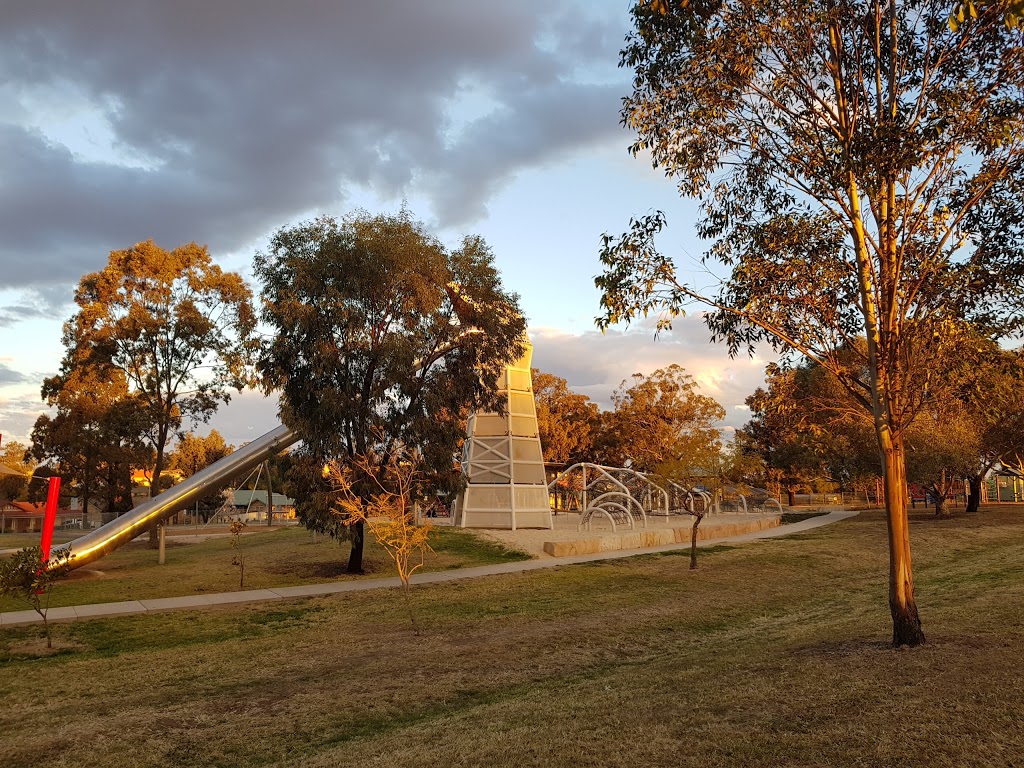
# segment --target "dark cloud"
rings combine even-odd
[[[625,25],[624,8],[612,1],[601,5],[546,0],[352,3],[250,1],[241,5],[194,0],[174,2],[17,0],[0,10],[0,86],[20,95],[18,107],[0,118],[0,263],[19,268],[3,277],[5,287],[76,281],[81,274],[102,267],[107,252],[150,237],[168,248],[193,239],[221,252],[240,248],[306,212],[339,207],[353,190],[370,189],[385,200],[425,194],[441,226],[464,225],[485,211],[488,199],[521,169],[536,167],[606,141],[622,142],[616,117],[623,85],[614,68]],[[124,162],[87,160],[56,141],[52,131],[33,116],[32,93],[90,106]],[[485,104],[477,118],[460,125],[458,115],[469,114],[478,100]]]

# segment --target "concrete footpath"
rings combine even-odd
[[[382,579],[358,580],[213,594],[139,600],[50,608],[47,615],[49,621],[66,621],[209,607],[213,606],[312,597],[378,589],[400,587],[400,581],[396,576]],[[419,573],[414,578],[414,584],[440,583],[500,574],[515,573],[689,548],[689,542],[640,549],[611,551],[592,554],[495,564],[447,571]],[[739,544],[761,539],[781,537],[834,523],[858,515],[856,511],[835,510],[824,515],[789,524],[745,534],[698,541],[698,547],[703,548],[723,544]],[[43,622],[38,614],[31,610],[0,613],[0,627]]]

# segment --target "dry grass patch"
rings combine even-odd
[[[0,764],[12,768],[42,764],[86,766],[373,766],[401,764],[468,766],[897,766],[1012,765],[1024,751],[1018,713],[1024,710],[1023,576],[1013,566],[1024,561],[1024,510],[983,512],[978,520],[913,521],[920,602],[930,643],[910,652],[889,649],[884,520],[874,513],[806,534],[710,553],[692,573],[685,555],[655,555],[413,589],[426,635],[412,636],[397,591],[358,593],[322,599],[67,624],[57,631],[83,649],[46,659],[25,658],[14,651],[35,629],[16,629],[0,637]]]

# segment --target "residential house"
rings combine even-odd
[[[17,533],[29,533],[41,531],[45,514],[45,504],[20,501],[5,501],[0,503],[0,533],[8,532]],[[58,508],[56,513],[55,528],[80,527],[82,522],[82,511],[63,508]]]
[[[267,503],[267,490],[235,490],[232,495],[231,504],[232,510],[227,512],[227,516],[233,519],[247,521],[266,521]],[[295,520],[295,500],[278,493],[274,493],[272,498],[273,502],[273,519],[279,521]]]

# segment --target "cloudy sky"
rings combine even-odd
[[[738,427],[747,419],[741,402],[761,380],[765,360],[730,360],[723,349],[711,346],[699,317],[689,317],[655,343],[649,326],[595,332],[597,253],[601,232],[622,232],[632,216],[657,208],[668,212],[671,232],[662,245],[694,269],[703,245],[693,237],[694,206],[679,200],[670,181],[625,150],[631,137],[619,124],[619,101],[629,90],[630,74],[616,66],[629,21],[627,0],[518,0],[511,2],[385,0],[369,3],[340,0],[174,0],[5,0],[0,6],[0,435],[24,441],[42,407],[39,384],[60,366],[62,322],[73,314],[72,289],[82,275],[103,268],[109,252],[149,238],[168,249],[192,240],[207,245],[221,266],[250,275],[252,256],[277,228],[324,213],[395,211],[404,201],[443,241],[454,244],[466,233],[481,233],[492,247],[507,286],[521,295],[535,347],[534,365],[567,378],[571,386],[605,405],[621,379],[674,362],[684,365],[730,412],[725,425]],[[276,404],[251,393],[236,397],[211,423],[236,445],[276,425]]]

